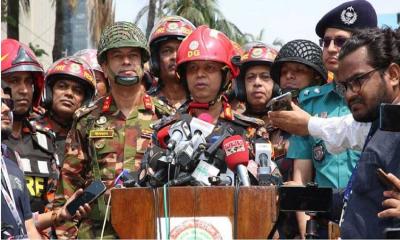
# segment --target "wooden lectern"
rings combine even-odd
[[[159,188],[155,190],[147,188],[127,188],[125,189],[114,189],[110,192],[112,197],[111,204],[111,221],[114,228],[120,238],[127,239],[135,238],[146,239],[152,239],[157,238],[157,212],[155,206],[158,204],[158,216],[164,216],[163,205],[163,189]],[[234,201],[235,187],[171,187],[168,192],[169,200],[169,213],[170,218],[177,217],[197,217],[228,216],[233,226],[235,206]],[[237,238],[243,239],[246,238],[267,238],[273,228],[278,216],[276,187],[271,186],[253,186],[249,187],[239,187],[237,210]],[[155,195],[158,199],[158,203],[155,200]]]

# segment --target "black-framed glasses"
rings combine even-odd
[[[360,75],[352,77],[343,81],[341,81],[336,83],[336,90],[338,94],[344,97],[347,91],[347,90],[351,90],[352,92],[357,93],[360,91],[363,84],[366,80],[370,79],[373,73],[377,71],[384,69],[382,68],[375,68],[373,69]]]
[[[319,40],[319,42],[320,46],[324,48],[328,48],[330,45],[333,40],[335,46],[341,48],[348,39],[349,38],[341,37],[337,37],[333,38],[329,37],[325,37]]]
[[[10,98],[1,98],[1,103],[7,105],[7,106],[10,110],[11,111],[15,110],[14,109],[14,101]]]

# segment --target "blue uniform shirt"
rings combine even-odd
[[[315,176],[315,180],[320,186],[336,188],[345,188],[360,155],[358,151],[347,150],[339,154],[332,154],[328,153],[322,140],[311,136],[302,137],[291,135],[287,158],[298,159],[312,159],[314,168],[316,172]],[[335,92],[335,83],[331,83],[321,86],[315,86],[306,88],[301,91],[299,95],[299,106],[313,116],[324,117],[335,117],[349,114],[350,112],[344,99]]]

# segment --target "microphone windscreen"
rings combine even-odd
[[[204,121],[212,124],[213,123],[213,119],[211,115],[208,113],[203,113],[199,115],[198,118]]]
[[[167,144],[169,137],[169,133],[170,125],[168,125],[158,131],[157,135],[157,139],[159,143],[160,146],[165,149],[167,148]]]
[[[249,150],[247,145],[245,141],[242,136],[238,135],[234,135],[229,137],[224,140],[222,145],[226,155],[225,160],[228,167],[233,171],[235,171],[236,167],[240,164],[247,166],[247,165],[249,161]]]

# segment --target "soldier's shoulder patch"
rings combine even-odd
[[[259,127],[265,125],[265,122],[261,119],[253,117],[246,116],[242,114],[238,113],[234,113],[234,119],[233,121],[238,123],[246,127],[250,126],[254,126]]]
[[[161,99],[157,97],[152,97],[152,100],[155,107],[156,111],[162,115],[170,116],[175,114],[176,112],[176,110],[170,106],[165,102]]]
[[[83,117],[87,115],[95,109],[99,108],[98,107],[98,104],[92,104],[88,106],[84,106],[76,110],[73,116],[73,118],[76,122],[77,121]]]
[[[310,99],[317,98],[325,95],[331,91],[333,90],[333,84],[326,84],[322,86],[314,86],[306,88],[302,90],[301,91],[299,95],[299,103],[302,103]]]

